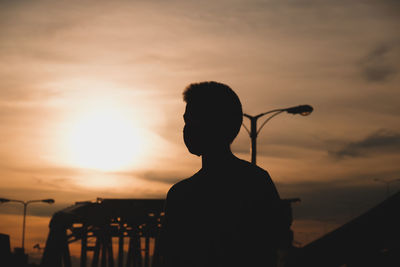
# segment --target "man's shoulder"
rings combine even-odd
[[[271,179],[269,173],[265,170],[260,167],[249,162],[241,159],[238,159],[235,171],[245,174],[247,176],[252,177],[255,179],[261,179],[260,181],[267,179]]]
[[[260,195],[266,195],[270,196],[279,197],[275,186],[268,172],[262,168],[249,162],[240,159],[236,167],[237,177],[240,177],[240,182],[243,192],[246,192],[253,196]]]
[[[167,194],[167,197],[176,196],[176,195],[180,195],[184,192],[186,192],[192,188],[194,183],[194,181],[199,175],[198,171],[197,173],[190,177],[182,180],[174,184],[169,190]]]

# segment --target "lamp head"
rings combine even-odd
[[[10,202],[10,200],[5,198],[0,198],[0,203],[3,203]]]
[[[43,200],[40,201],[50,204],[56,203],[55,202],[55,200],[53,199],[45,199]]]
[[[285,109],[285,111],[291,114],[299,114],[303,116],[306,116],[312,113],[313,109],[314,108],[309,105],[301,105],[297,106]]]

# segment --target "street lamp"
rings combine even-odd
[[[4,203],[9,202],[11,201],[9,199],[1,198],[0,199],[0,203]]]
[[[250,130],[243,124],[244,128],[248,133],[251,139],[251,162],[256,165],[256,140],[259,133],[266,123],[274,117],[284,112],[286,112],[294,115],[299,114],[305,116],[309,115],[314,109],[309,105],[300,105],[298,106],[281,109],[276,109],[253,116],[249,115],[245,113],[244,116],[250,120],[251,125]],[[257,128],[257,120],[267,114],[271,114],[262,124],[258,130]]]
[[[28,204],[36,202],[42,202],[46,203],[51,204],[55,203],[55,200],[53,199],[32,200],[27,201],[8,199],[4,198],[0,198],[0,203],[13,202],[15,202],[20,203],[24,205],[23,223],[22,238],[22,250],[24,253],[24,246],[25,232],[26,216],[26,212]]]
[[[390,184],[397,182],[400,182],[400,178],[397,179],[387,180],[376,178],[375,177],[374,181],[386,184],[386,197],[388,198],[390,194]]]

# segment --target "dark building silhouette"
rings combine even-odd
[[[9,235],[4,234],[0,234],[0,262],[3,264],[1,265],[7,267],[12,265],[10,265],[11,261],[11,255],[10,240]]]
[[[400,266],[400,191],[380,204],[358,217],[319,239],[296,251],[291,256],[291,267],[316,267],[320,266],[331,267],[338,267],[342,266],[353,267],[393,267]]]
[[[14,248],[14,249],[13,253],[11,250],[10,243],[10,239],[9,235],[4,234],[0,234],[0,266],[3,267],[23,267],[34,266],[33,264],[29,265],[28,262],[28,254],[26,254],[22,248],[18,247]]]

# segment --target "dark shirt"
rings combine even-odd
[[[169,191],[167,197],[164,223],[161,238],[161,253],[165,267],[172,267],[245,266],[272,266],[275,258],[277,240],[274,234],[276,225],[275,212],[279,199],[277,191],[268,173],[264,170],[243,160],[235,158],[230,161],[215,168],[207,170],[202,169],[191,177],[175,184]]]

